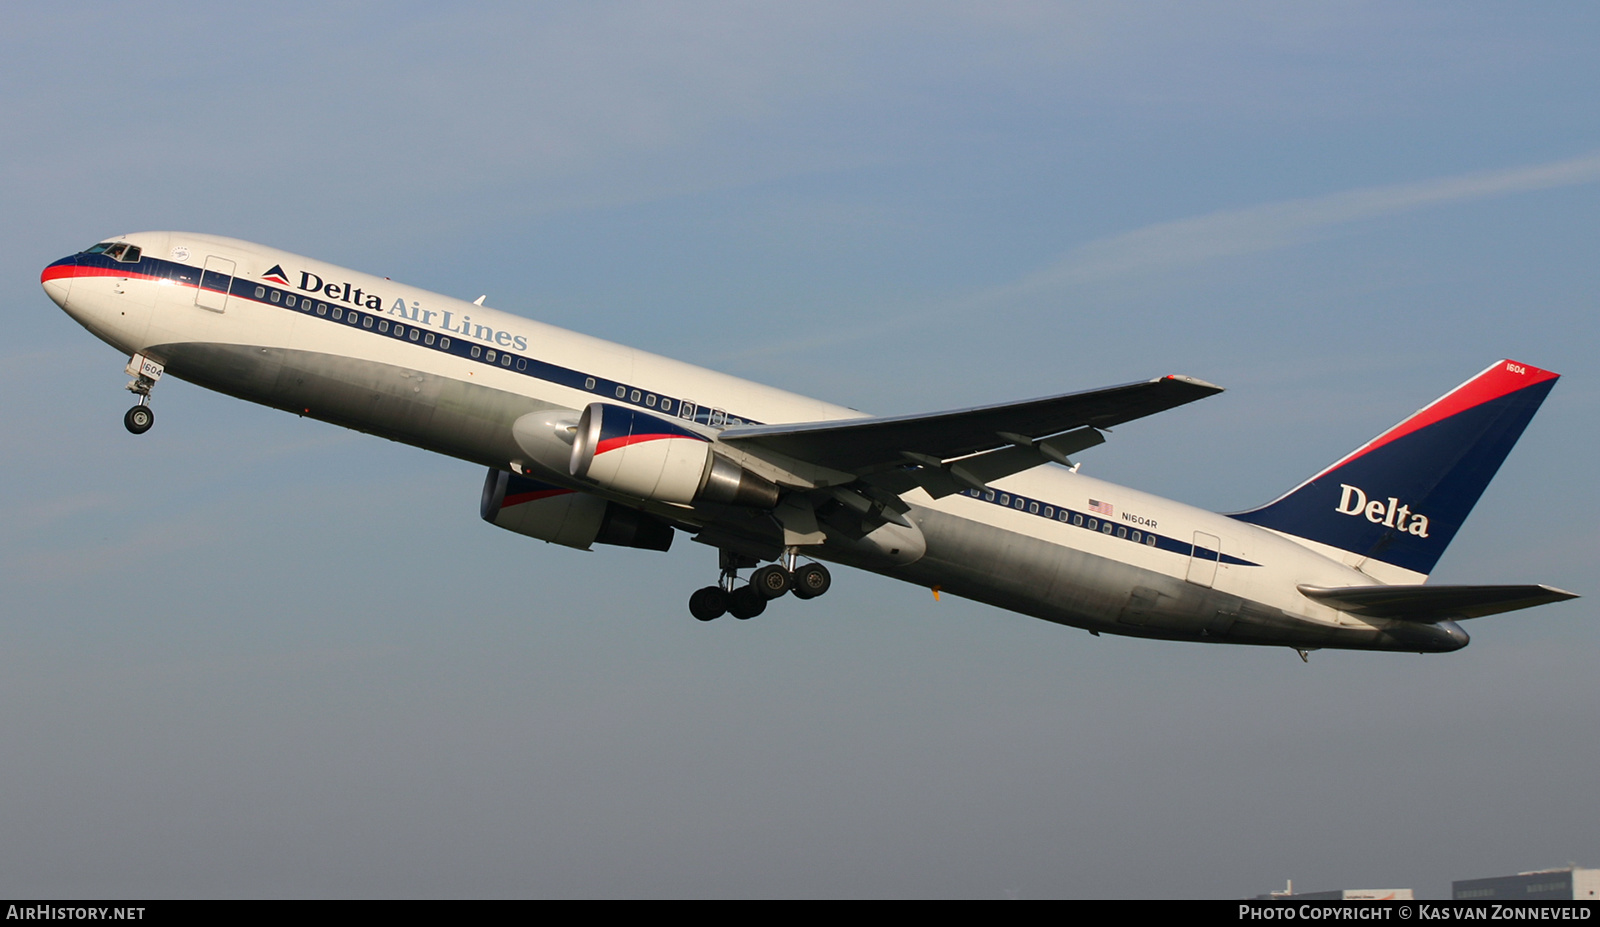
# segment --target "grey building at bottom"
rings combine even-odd
[[[1452,900],[1491,900],[1503,902],[1569,900],[1600,901],[1600,869],[1569,868],[1526,872],[1511,876],[1452,881]]]

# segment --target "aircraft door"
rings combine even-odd
[[[217,312],[225,312],[227,295],[231,286],[235,269],[235,261],[215,256],[207,256],[201,276],[200,284],[196,291],[195,306]]]
[[[1220,553],[1220,538],[1196,530],[1186,579],[1190,582],[1210,589],[1215,580]]]

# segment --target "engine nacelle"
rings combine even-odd
[[[669,549],[675,534],[672,526],[648,514],[603,500],[587,493],[562,488],[496,469],[489,469],[483,491],[479,513],[485,521],[514,532],[549,542],[586,550],[594,543],[664,551]]]
[[[569,472],[576,478],[591,480],[609,490],[632,497],[681,504],[707,502],[767,509],[777,506],[779,491],[775,484],[715,454],[709,439],[671,420],[626,407],[593,402],[584,409],[576,429],[569,461]]]

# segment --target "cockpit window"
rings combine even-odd
[[[120,262],[135,263],[140,260],[142,249],[122,242],[101,242],[86,250],[86,254],[102,254]]]

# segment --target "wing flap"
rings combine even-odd
[[[906,464],[908,455],[949,460],[1081,428],[1105,429],[1200,399],[1221,391],[1220,387],[1191,377],[1169,376],[1153,380],[1026,401],[925,414],[762,426],[738,426],[722,431],[719,441],[755,453],[765,450],[820,466],[859,474]]]
[[[1545,585],[1389,585],[1338,587],[1297,586],[1299,590],[1308,597],[1345,611],[1364,616],[1430,623],[1445,620],[1468,619],[1577,598],[1576,594]]]

